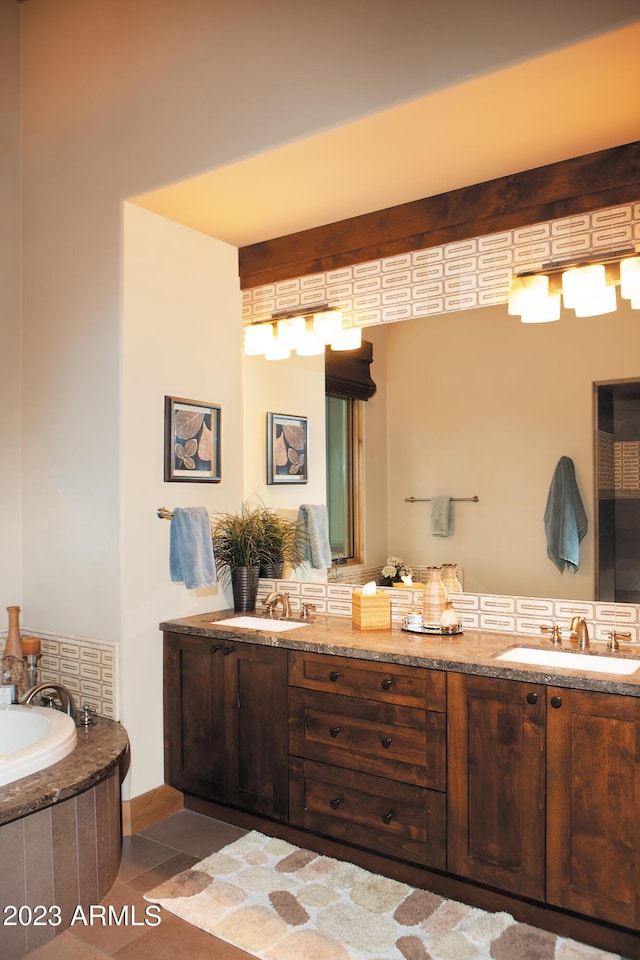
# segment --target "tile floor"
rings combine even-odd
[[[178,956],[194,960],[255,960],[251,955],[190,925],[165,911],[161,911],[162,921],[156,926],[145,926],[144,920],[147,904],[142,895],[164,880],[189,867],[242,835],[245,831],[187,810],[183,810],[133,837],[124,838],[121,865],[117,881],[102,904],[113,904],[119,914],[123,905],[136,909],[129,914],[141,925],[103,926],[98,923],[93,925],[75,925],[48,943],[29,953],[25,960],[159,960],[174,960]]]
[[[161,909],[161,922],[155,926],[146,926],[143,920],[147,903],[143,897],[144,893],[243,835],[246,831],[187,810],[182,811],[131,837],[124,839],[121,866],[116,883],[102,903],[113,905],[118,916],[125,905],[138,923],[120,926],[94,925],[75,925],[48,943],[30,952],[23,960],[174,960],[180,956],[188,960],[256,960],[252,955],[202,931]],[[576,944],[563,956],[570,960],[593,960],[610,955],[591,947]]]

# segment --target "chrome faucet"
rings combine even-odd
[[[584,618],[579,616],[572,617],[570,628],[570,634],[572,638],[575,637],[579,649],[584,650],[589,649],[589,635],[588,626]]]
[[[35,697],[47,690],[55,691],[61,704],[61,710],[75,719],[75,704],[71,693],[64,685],[51,682],[44,681],[30,688],[21,699],[21,703],[27,705],[32,703]]]
[[[282,612],[278,619],[288,619],[291,615],[291,606],[288,592],[284,593],[273,591],[261,602],[267,607],[266,616],[273,619],[274,614],[274,610],[278,604],[280,604]]]

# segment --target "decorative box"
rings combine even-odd
[[[357,629],[364,630],[389,628],[391,624],[391,599],[389,594],[382,592],[377,592],[373,594],[364,594],[360,591],[352,591],[352,623]]]

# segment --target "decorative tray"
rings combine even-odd
[[[433,626],[428,626],[416,624],[403,624],[402,631],[426,635],[445,636],[450,636],[462,634],[463,630],[462,625],[452,629]]]

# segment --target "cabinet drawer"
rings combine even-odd
[[[393,857],[442,869],[446,869],[446,803],[444,795],[419,787],[393,782],[386,779],[299,758],[292,758],[290,765],[290,821],[297,826],[347,842],[372,849]]]
[[[446,707],[446,675],[438,671],[432,671],[422,668],[327,655],[294,651],[289,653],[289,683],[293,686],[363,699],[414,707],[444,711]]]
[[[289,754],[299,756],[439,790],[446,789],[446,732],[444,715],[408,707],[358,700],[345,696],[333,695],[293,687],[290,692],[290,723]]]

